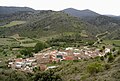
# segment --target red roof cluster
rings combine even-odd
[[[64,59],[62,60],[74,60],[74,57],[72,56],[64,56]]]

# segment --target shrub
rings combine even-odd
[[[100,56],[96,56],[95,59],[96,61],[100,61]]]
[[[104,60],[104,56],[101,56],[100,58],[103,62]]]
[[[111,53],[111,55],[109,55],[108,60],[108,62],[113,62],[114,61],[114,57]]]
[[[101,49],[98,51],[103,52],[103,50]]]
[[[104,58],[107,58],[107,54],[106,55],[105,53]]]
[[[107,55],[112,55],[112,53],[110,52],[108,52]]]
[[[24,57],[20,54],[16,55],[16,58],[22,58]]]
[[[111,67],[110,64],[106,63],[108,64],[105,64],[105,70],[111,69],[109,68]]]
[[[118,50],[117,55],[120,55],[120,50]]]
[[[5,80],[8,81],[29,81],[27,79],[27,75],[26,77],[25,73],[17,71],[15,71],[10,74],[9,75],[7,79]]]
[[[92,63],[87,66],[87,71],[91,74],[93,74],[103,71],[104,68],[102,64],[97,62],[93,63]]]
[[[103,51],[105,48],[105,46],[102,46]]]
[[[61,77],[57,74],[56,73],[55,75],[53,70],[51,70],[44,72],[35,74],[34,81],[62,81]]]
[[[33,70],[35,72],[40,71],[40,67],[34,67]]]
[[[73,62],[80,62],[80,60],[73,60]]]
[[[113,53],[116,49],[114,48],[112,49]]]

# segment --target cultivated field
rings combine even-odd
[[[18,43],[16,40],[9,38],[0,38],[0,45],[4,45],[5,46],[6,45],[11,46],[15,45],[19,45],[19,41]]]
[[[110,45],[115,44],[120,46],[120,40],[104,40],[103,43],[108,44],[112,44]]]

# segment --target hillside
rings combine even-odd
[[[57,12],[50,10],[43,10],[37,11],[39,10],[34,10],[24,7],[12,7],[14,9],[12,13],[10,12],[12,14],[0,14],[0,26],[2,27],[7,25],[14,21],[24,21],[27,23],[21,24],[17,24],[8,28],[1,28],[0,31],[0,35],[10,35],[19,34],[23,36],[36,37],[40,38],[43,37],[54,37],[65,33],[69,34],[76,33],[74,32],[81,33],[83,32],[87,35],[85,36],[90,35],[87,37],[94,37],[98,34],[103,33],[107,31],[110,33],[106,36],[106,39],[120,39],[119,35],[120,25],[119,17],[114,16],[114,17],[107,16],[101,15],[93,11],[87,9],[85,10],[78,10],[71,8],[65,9],[62,11],[55,11]],[[9,10],[9,8],[11,9],[11,7],[4,7],[6,8],[3,10]]]
[[[85,31],[89,37],[96,35],[96,33],[98,33],[99,32],[95,26],[91,25],[90,24],[79,19],[71,16],[67,14],[62,12],[46,11],[39,11],[41,12],[37,13],[34,12],[29,15],[28,14],[26,20],[27,22],[25,24],[21,25],[19,25],[7,28],[1,28],[1,34],[4,35],[10,35],[19,34],[23,36],[36,37],[50,37],[50,36],[62,34],[67,33],[82,33],[80,32]],[[19,16],[18,14],[16,18],[14,14],[13,17],[9,18],[14,20],[16,19],[23,20],[25,19],[23,18],[27,16],[26,15],[22,17],[21,14]],[[94,31],[95,30],[97,31]],[[4,32],[5,31],[7,32]]]
[[[65,64],[63,64],[63,66],[55,70],[55,73],[61,75],[61,77],[62,77],[64,81],[119,81],[120,79],[120,67],[119,69],[120,63],[120,56],[119,56],[117,57],[116,57],[114,61],[110,63],[107,63],[103,61],[100,61],[99,58],[86,60],[87,61],[74,62],[70,62],[69,64],[69,62]]]
[[[120,36],[119,32],[120,28],[120,21],[119,20],[115,18],[102,15],[101,15],[97,17],[92,19],[89,21],[87,22],[93,25],[97,26],[97,27],[100,32],[104,32],[108,31],[109,33],[106,37],[106,38],[113,39],[120,39],[120,37],[118,36]]]
[[[25,11],[34,11],[34,9],[27,7],[10,7],[4,6],[0,6],[0,14],[11,14],[16,12]]]
[[[90,24],[91,24],[97,27],[97,29],[101,32],[99,33],[103,33],[107,31],[109,32],[109,34],[105,36],[107,37],[104,38],[109,39],[120,39],[120,33],[119,35],[120,25],[120,21],[119,16],[107,15],[102,15],[87,9],[85,10],[78,10],[71,8],[69,8],[62,11],[64,12],[71,15],[72,16],[82,19]]]

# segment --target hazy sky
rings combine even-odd
[[[24,7],[24,6],[33,8],[39,10],[58,10],[56,11],[61,10],[67,8],[75,8],[81,10],[85,9],[89,9],[97,12],[98,13],[105,14],[120,15],[120,0],[0,0],[0,6],[17,6]]]

